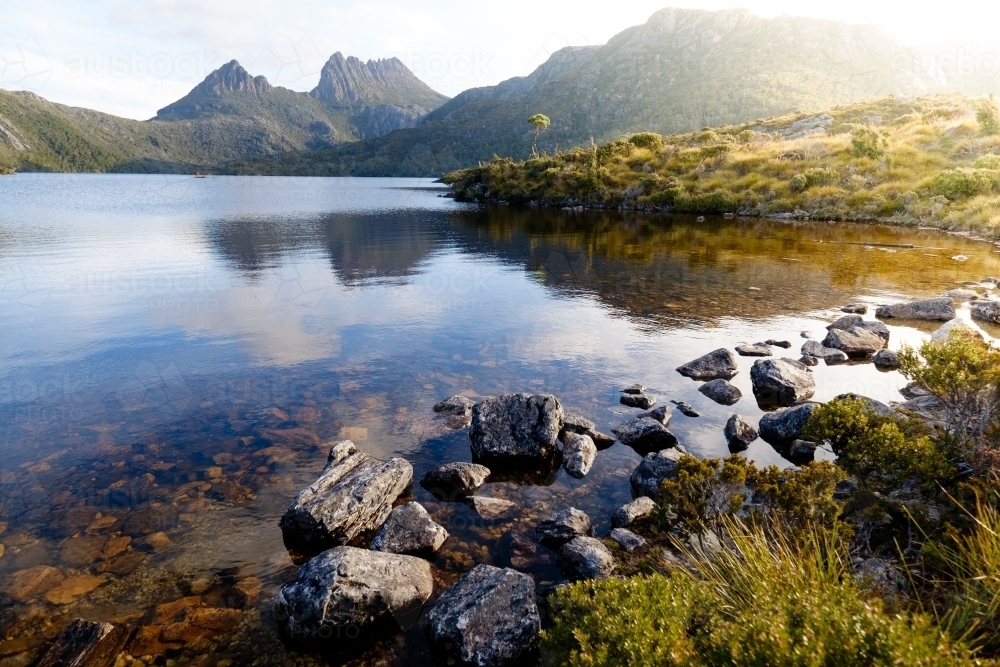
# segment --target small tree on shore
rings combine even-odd
[[[532,155],[537,157],[537,140],[540,134],[550,126],[551,122],[550,118],[542,114],[535,114],[528,119],[528,123],[533,127],[533,132],[534,136],[533,140]]]

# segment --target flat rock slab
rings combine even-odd
[[[287,543],[303,544],[314,546],[345,544],[361,532],[377,529],[387,518],[397,497],[408,487],[412,479],[412,466],[400,457],[381,462],[357,451],[352,441],[342,441],[332,448],[327,464],[320,477],[313,485],[302,491],[282,517],[280,525]]]
[[[724,429],[724,435],[731,451],[743,451],[747,449],[752,442],[758,438],[758,432],[746,418],[740,415],[735,414],[730,416]]]
[[[741,391],[736,387],[723,379],[717,379],[706,383],[699,387],[699,392],[716,402],[722,405],[730,406],[739,401],[742,397]]]
[[[751,370],[751,379],[755,396],[760,405],[788,405],[811,398],[815,392],[816,387],[813,375],[805,365],[797,361],[783,358],[781,359],[764,359],[756,361]]]
[[[43,657],[36,663],[36,667],[109,667],[114,664],[117,656],[123,649],[132,633],[129,627],[107,623],[88,621],[77,617],[60,633]]]
[[[759,421],[759,431],[760,437],[769,443],[778,447],[786,447],[796,440],[800,438],[811,415],[820,405],[816,403],[803,403],[803,404],[780,409],[764,415]]]
[[[847,330],[831,328],[822,344],[826,347],[842,351],[850,358],[857,359],[865,359],[870,358],[878,351],[884,348],[885,342],[879,335],[857,326],[853,326]]]
[[[488,522],[502,521],[514,518],[518,512],[518,507],[515,503],[503,499],[481,496],[472,496],[465,498],[463,502],[472,508],[481,519]]]
[[[678,462],[687,453],[685,449],[679,445],[675,447],[647,454],[630,476],[630,482],[633,492],[638,496],[646,496],[655,500],[658,496],[659,488],[662,481],[677,478]]]
[[[558,553],[557,564],[559,568],[568,579],[577,580],[606,578],[611,575],[615,567],[614,557],[604,544],[598,539],[591,537],[577,537],[562,546]]]
[[[593,529],[590,517],[584,512],[575,508],[569,508],[551,515],[542,520],[537,524],[535,532],[539,543],[551,549],[557,549],[567,542],[577,537],[593,535]]]
[[[772,356],[772,350],[769,346],[763,345],[744,345],[737,345],[735,349],[740,356],[755,357],[767,357]]]
[[[693,379],[706,381],[720,378],[729,380],[738,373],[739,367],[733,354],[727,348],[721,348],[681,366],[676,369],[680,374]]]
[[[488,399],[474,405],[470,435],[473,456],[477,459],[516,461],[520,459],[541,459],[551,457],[558,452],[558,437],[564,424],[564,411],[557,398],[551,395],[534,395],[519,392]]]
[[[645,545],[646,541],[643,537],[625,528],[615,528],[609,533],[609,537],[619,544],[626,552],[631,552]]]
[[[676,437],[660,422],[653,418],[640,416],[626,422],[612,430],[621,442],[642,454],[676,446],[678,442]]]
[[[370,546],[372,550],[407,555],[423,555],[432,554],[437,551],[448,537],[448,532],[433,520],[424,507],[415,501],[394,508],[377,533]]]
[[[645,496],[641,496],[619,508],[612,516],[612,527],[623,527],[631,524],[638,519],[646,516],[652,513],[656,509],[656,504],[654,500]]]
[[[918,320],[947,321],[952,319],[956,316],[956,312],[953,300],[947,296],[919,301],[881,306],[876,309],[876,317],[883,319],[907,319]]]
[[[420,558],[340,546],[322,553],[300,568],[296,580],[284,585],[275,599],[273,612],[283,630],[295,638],[341,640],[348,628],[357,636],[357,632],[394,620],[402,627],[409,627],[419,616],[423,604],[433,592],[433,581],[429,562]]]
[[[514,664],[518,658],[536,647],[541,625],[536,602],[534,583],[530,576],[509,568],[503,569],[484,564],[477,566],[467,573],[451,588],[443,593],[429,613],[429,632],[435,652],[443,654],[462,664],[478,667],[497,667]]]
[[[981,301],[971,305],[971,316],[977,320],[993,324],[1000,324],[1000,301]]]
[[[571,476],[578,479],[585,477],[590,470],[597,454],[597,448],[590,436],[573,433],[568,433],[564,438],[564,442],[562,464],[567,473]]]
[[[480,464],[464,462],[456,462],[443,465],[426,473],[421,481],[421,486],[440,500],[457,500],[472,494],[487,481],[491,473],[489,468]]]
[[[650,409],[656,402],[656,397],[648,394],[623,394],[620,398],[620,403],[629,407],[644,409]]]

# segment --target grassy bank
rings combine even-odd
[[[992,98],[972,99],[957,94],[904,100],[895,97],[835,108],[821,114],[800,114],[672,136],[641,133],[609,143],[536,157],[522,162],[501,158],[444,176],[459,200],[563,207],[578,206],[704,213],[733,213],[749,216],[778,216],[859,221],[876,221],[970,231],[991,238],[1000,238],[1000,107]]]

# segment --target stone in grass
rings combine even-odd
[[[527,459],[545,459],[558,453],[557,439],[564,422],[563,408],[556,397],[549,395],[534,395],[519,393],[490,398],[474,405],[470,435],[472,452],[475,459],[507,461],[511,462]]]
[[[808,399],[815,393],[816,384],[812,374],[806,366],[794,360],[784,358],[780,359],[763,359],[755,362],[751,370],[751,379],[755,396],[759,404],[767,406],[774,405],[787,405]]]
[[[770,347],[765,345],[750,345],[742,344],[736,346],[735,350],[740,356],[757,357],[768,357],[772,355],[772,351]]]
[[[479,464],[464,462],[456,462],[445,464],[427,472],[421,481],[421,486],[440,500],[456,500],[472,494],[486,482],[491,473],[489,468]]]
[[[626,552],[631,552],[638,548],[642,547],[646,542],[645,538],[625,528],[615,528],[609,533],[609,537],[619,544]]]
[[[706,383],[699,387],[699,392],[711,399],[717,403],[728,406],[732,405],[739,401],[742,397],[741,391],[724,379],[717,379]]]
[[[635,521],[650,514],[655,510],[656,504],[651,498],[645,496],[641,496],[619,508],[612,516],[612,527],[622,527],[630,525]]]
[[[540,616],[537,608],[534,583],[531,577],[510,568],[503,569],[482,564],[472,569],[441,595],[428,615],[429,634],[434,652],[446,656],[443,661],[448,664],[457,663],[479,667],[499,667],[518,663],[518,659],[536,647],[541,627]]]
[[[648,394],[623,394],[620,398],[620,403],[629,407],[644,409],[650,409],[656,402],[656,397]]]
[[[394,508],[377,533],[370,546],[371,550],[410,555],[423,555],[432,554],[437,551],[448,537],[448,532],[433,520],[423,506],[416,502],[411,502]]]
[[[752,442],[758,438],[758,432],[746,418],[740,415],[732,414],[728,420],[724,429],[724,435],[731,451],[743,451],[747,449]]]
[[[681,374],[696,380],[730,379],[738,373],[739,367],[733,354],[727,348],[721,348],[679,367],[675,369]]]
[[[593,535],[593,529],[590,517],[584,512],[572,507],[553,514],[543,519],[537,524],[535,532],[539,543],[551,549],[555,550],[576,537]]]
[[[578,479],[585,477],[590,470],[596,456],[597,448],[590,436],[573,433],[567,433],[564,437],[564,442],[562,463],[564,468],[569,475]]]
[[[558,554],[557,565],[567,579],[575,580],[598,579],[610,577],[615,567],[615,562],[612,554],[602,542],[596,538],[583,536],[577,537],[563,545]]]
[[[676,479],[678,474],[678,464],[681,458],[687,454],[686,450],[680,445],[675,447],[647,454],[631,474],[630,483],[635,496],[647,496],[655,500],[658,496],[661,483],[667,479]]]

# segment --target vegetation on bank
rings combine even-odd
[[[474,168],[453,172],[444,177],[458,200],[556,206],[618,207],[707,214],[732,213],[749,216],[783,216],[837,220],[878,221],[973,231],[994,238],[1000,237],[1000,107],[993,98],[974,99],[950,94],[905,100],[895,97],[833,108],[824,114],[801,114],[669,136],[645,132],[605,144],[542,155],[522,162],[497,157]]]
[[[942,665],[995,664],[1000,657],[1000,433],[1000,351],[957,328],[948,339],[904,350],[902,372],[918,390],[938,402],[930,422],[900,409],[889,412],[860,398],[844,397],[817,408],[807,426],[806,435],[838,455],[836,463],[816,462],[797,469],[757,468],[736,455],[721,461],[683,457],[676,480],[663,482],[655,513],[629,527],[648,539],[645,548],[618,556],[627,577],[576,583],[550,597],[553,625],[543,633],[543,650],[559,665]]]

